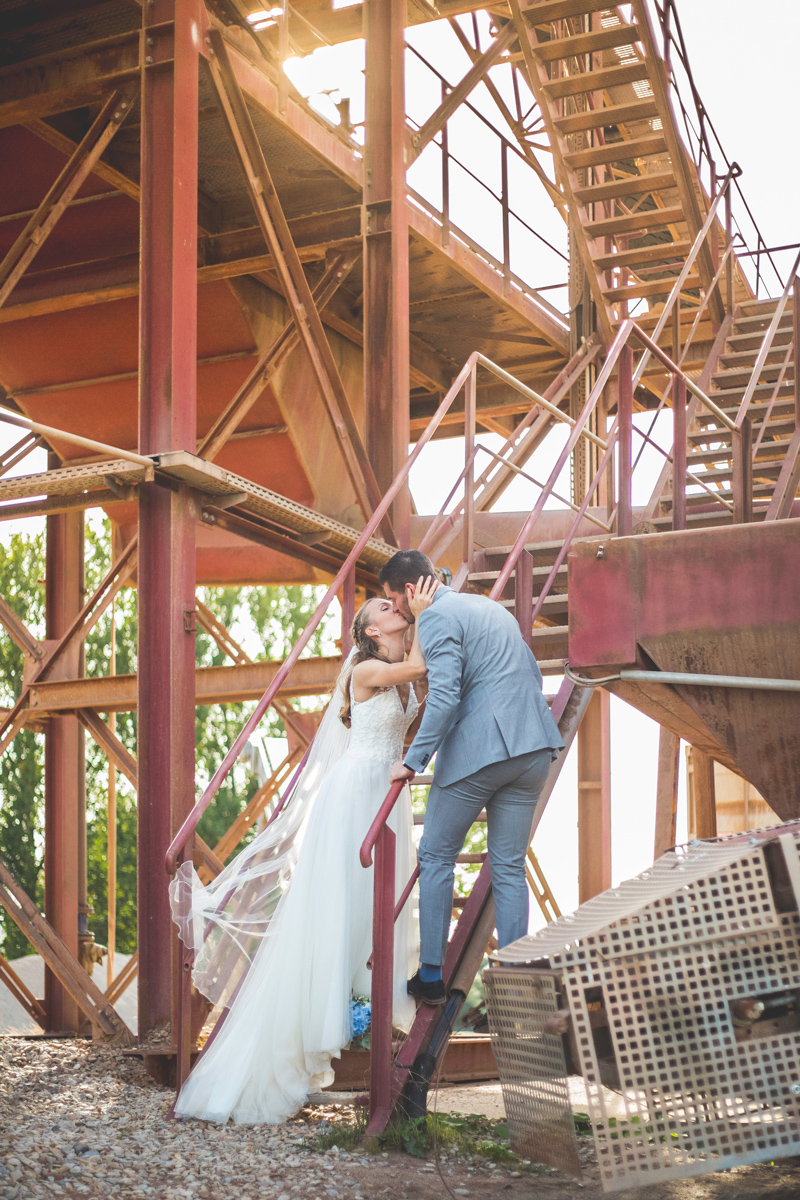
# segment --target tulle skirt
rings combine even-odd
[[[193,1069],[177,1100],[176,1115],[225,1123],[230,1118],[240,1124],[281,1124],[303,1106],[309,1094],[334,1082],[331,1061],[351,1042],[351,996],[371,994],[371,973],[367,966],[372,946],[373,869],[360,866],[359,849],[389,786],[389,765],[352,748],[340,758],[322,784],[311,813],[291,880],[217,1037]],[[409,1030],[416,1007],[406,991],[406,981],[416,968],[419,941],[416,896],[412,897],[395,925],[393,1024],[400,1030]],[[398,899],[416,864],[410,794],[405,787],[388,822],[396,835],[396,894]]]

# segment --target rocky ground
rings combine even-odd
[[[445,1197],[501,1197],[514,1200],[601,1200],[591,1139],[580,1137],[584,1182],[519,1160],[489,1161],[465,1140],[440,1146],[436,1164],[428,1147],[421,1158],[372,1139],[342,1137],[353,1112],[339,1108],[311,1108],[283,1127],[220,1127],[166,1120],[172,1094],[149,1079],[140,1061],[86,1042],[0,1037],[0,1200],[32,1200],[47,1197],[106,1197],[116,1200],[296,1200],[367,1200],[387,1196],[394,1200],[438,1200]],[[787,1160],[628,1191],[629,1200],[800,1200],[800,1160]],[[447,1092],[441,1091],[439,1109],[445,1107]]]

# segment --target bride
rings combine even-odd
[[[402,757],[403,738],[420,707],[413,684],[426,675],[416,630],[407,658],[403,647],[409,626],[389,601],[375,596],[363,605],[352,624],[353,646],[298,781],[277,817],[205,888],[189,863],[183,864],[169,889],[173,913],[183,941],[195,950],[194,985],[214,1003],[229,1007],[227,1017],[191,1072],[176,1101],[175,1116],[246,1124],[284,1122],[304,1105],[309,1094],[333,1082],[331,1062],[352,1040],[351,999],[370,993],[373,873],[359,864],[359,848],[388,789],[391,763]],[[416,1009],[405,988],[418,958],[418,929],[408,904],[395,925],[393,1025],[406,1032]],[[396,835],[397,898],[415,867],[410,793],[406,787],[388,821]],[[431,603],[436,584],[429,578],[410,601],[415,618]]]

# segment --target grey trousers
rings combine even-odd
[[[547,748],[494,763],[447,787],[432,783],[426,811],[423,837],[419,848],[421,961],[431,965],[443,963],[452,911],[455,860],[461,850],[468,831],[482,809],[486,808],[488,827],[488,848],[499,945],[505,946],[528,933],[528,892],[524,866],[534,811],[553,758],[553,751]]]

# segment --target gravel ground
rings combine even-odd
[[[601,1200],[591,1139],[579,1138],[585,1171],[582,1184],[557,1172],[524,1164],[497,1165],[451,1152],[442,1153],[441,1174],[434,1163],[398,1153],[314,1149],[322,1123],[345,1119],[341,1108],[310,1108],[283,1127],[227,1127],[166,1120],[173,1093],[149,1080],[139,1059],[84,1041],[0,1037],[0,1200],[38,1200],[45,1197],[107,1197],[111,1200],[295,1200],[368,1200],[388,1196],[392,1200],[443,1200],[447,1197],[500,1197],[518,1200]],[[787,1160],[626,1192],[630,1200],[800,1200],[800,1161]],[[445,1111],[447,1089],[441,1090],[438,1108]]]

